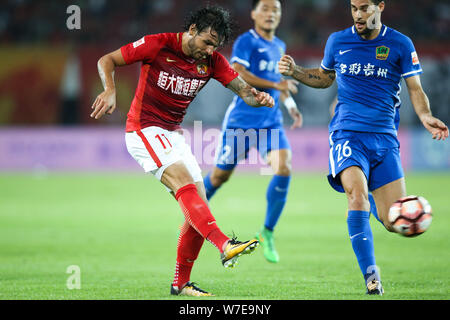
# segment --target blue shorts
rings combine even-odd
[[[291,149],[288,139],[287,138],[283,126],[276,126],[276,127],[256,129],[227,128],[222,133],[221,143],[216,150],[215,161],[215,165],[220,169],[228,171],[233,170],[234,168],[240,160],[247,159],[250,148],[256,147],[262,158],[266,159],[268,153],[273,150]]]
[[[359,166],[367,178],[369,191],[372,191],[389,183],[404,177],[404,173],[401,164],[398,139],[394,135],[379,133],[373,133],[339,130],[330,134],[329,141],[330,145],[329,164],[329,171],[328,180],[331,186],[336,190],[340,192],[345,192],[342,185],[338,174],[345,169],[352,166]]]

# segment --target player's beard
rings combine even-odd
[[[358,29],[356,27],[356,22],[355,24],[355,30],[357,31],[358,35],[363,36],[367,36],[369,38],[375,30],[376,29],[370,29],[368,26],[367,28],[367,23],[365,29],[361,30],[363,31],[358,31]]]
[[[190,52],[190,57],[191,57],[196,60],[200,60],[204,58],[204,55],[200,52],[202,51],[198,50],[195,44],[195,37],[194,37],[188,41],[187,45]]]

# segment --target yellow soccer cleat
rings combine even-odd
[[[237,241],[234,237],[228,242],[224,251],[221,255],[222,264],[226,268],[233,268],[237,263],[237,258],[243,254],[248,254],[254,251],[259,244],[258,240],[254,239],[244,242]]]
[[[180,290],[177,287],[171,286],[171,292],[170,290],[171,295],[190,296],[200,297],[205,296],[214,296],[214,295],[199,288],[199,286],[198,288],[194,282],[187,282],[184,287]]]
[[[371,280],[373,281],[369,281],[366,285],[367,287],[366,294],[371,295],[378,295],[382,296],[384,294],[384,290],[382,286],[381,281],[375,280]]]

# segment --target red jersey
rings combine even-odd
[[[182,50],[182,33],[163,33],[161,34],[148,35],[133,43],[124,46],[120,49],[127,65],[142,60],[142,64],[139,81],[127,118],[126,129],[127,133],[151,126],[157,126],[171,131],[179,129],[190,103],[212,77],[225,86],[239,75],[221,54],[214,52],[210,57],[198,61],[184,54]]]

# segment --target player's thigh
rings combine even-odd
[[[192,152],[191,147],[185,142],[185,138],[179,132],[174,132],[172,137],[177,147],[177,151],[190,176],[195,184],[201,184],[203,187],[203,178],[200,167],[195,157]]]
[[[166,137],[170,138],[171,132],[162,128],[152,126],[136,131],[126,133],[125,137],[126,147],[131,156],[139,163],[146,173],[151,173],[159,179],[158,173],[163,167],[174,163],[180,159],[178,155],[174,150],[173,144]]]
[[[400,179],[393,181],[378,188],[372,191],[372,194],[374,198],[376,205],[379,218],[382,220],[385,226],[389,231],[393,231],[388,219],[389,210],[392,204],[397,200],[401,198],[406,196],[406,187],[404,178],[400,178]]]
[[[292,153],[290,149],[279,149],[277,150],[272,150],[268,152],[267,157],[267,162],[272,168],[272,169],[276,175],[285,176],[289,176],[291,173],[292,166],[291,168]]]
[[[370,211],[370,205],[368,199],[368,187],[367,180],[366,176],[360,167],[356,166],[350,166],[343,170],[339,175],[340,179],[348,200],[348,209],[351,210]]]
[[[370,175],[370,157],[364,144],[359,137],[360,133],[345,131],[334,131],[329,138],[330,145],[329,160],[329,171],[328,180],[331,186],[338,192],[344,192],[350,195],[365,194],[367,187],[367,179]],[[347,186],[345,191],[341,179],[343,171],[347,171],[345,175]]]
[[[190,146],[185,141],[183,135],[178,132],[171,132],[170,139],[172,142],[174,152],[180,160],[166,167],[162,167],[163,171],[160,180],[170,191],[175,192],[180,188],[188,184],[199,183],[203,184],[203,179],[200,168],[195,157],[192,153]]]

